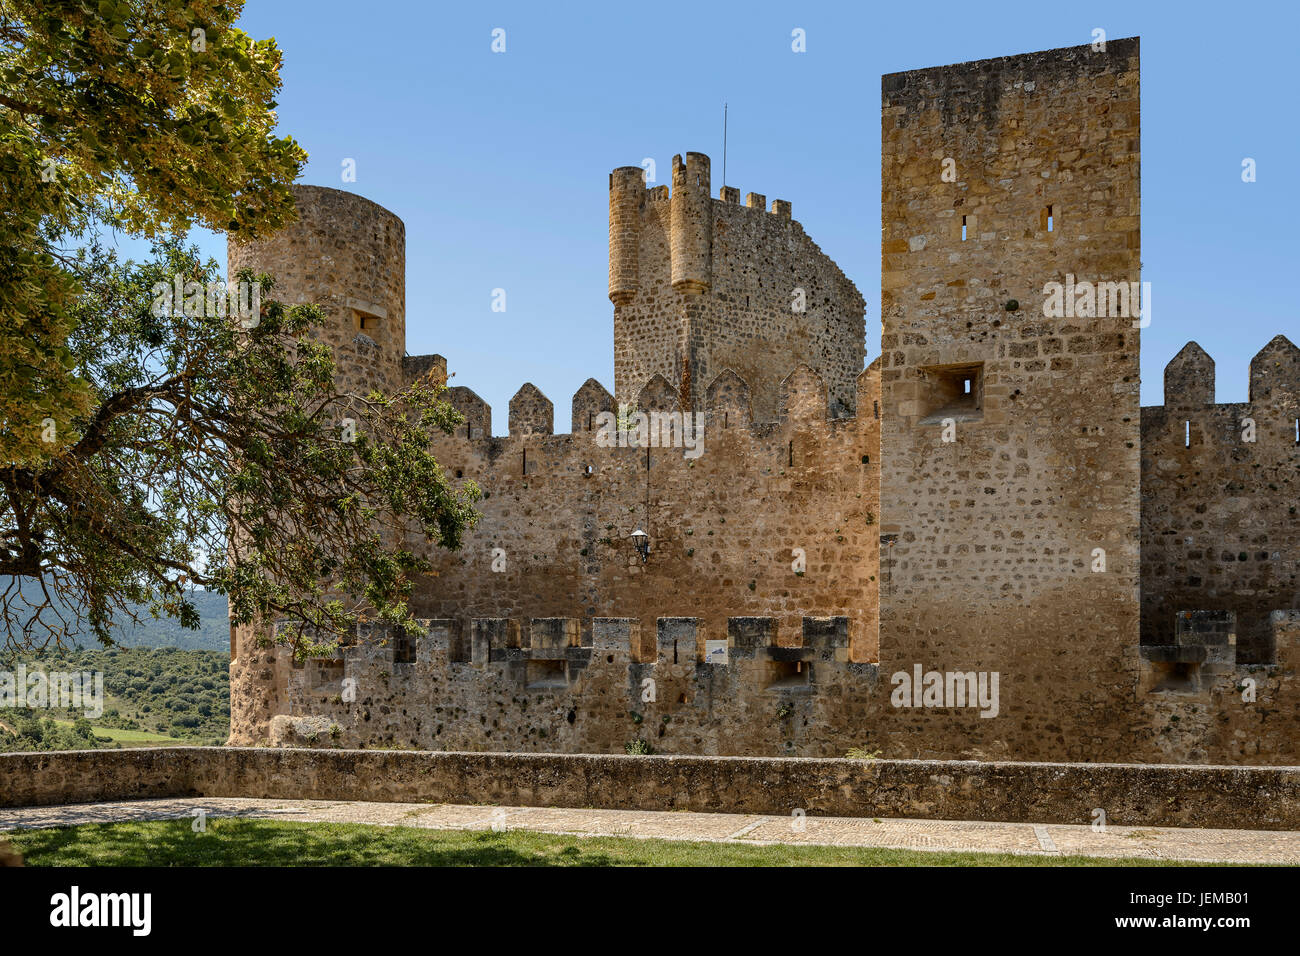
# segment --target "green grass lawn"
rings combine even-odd
[[[125,747],[193,744],[197,741],[182,739],[150,731],[134,730],[104,727],[94,723],[93,730],[96,737],[120,743]],[[72,727],[73,721],[56,719],[54,723]]]
[[[1182,864],[1144,859],[1113,859],[806,846],[762,846],[606,837],[583,838],[516,831],[494,832],[451,831],[398,827],[220,818],[207,820],[206,833],[193,833],[191,820],[88,824],[64,828],[14,832],[6,834],[30,866],[233,866],[256,865],[309,866],[984,866],[1164,866]]]

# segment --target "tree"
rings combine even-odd
[[[273,40],[254,41],[232,25],[243,4],[168,0],[0,0],[0,588],[0,606],[9,646],[45,646],[86,630],[107,644],[113,623],[151,613],[198,626],[191,589],[198,586],[226,593],[237,624],[285,617],[329,634],[342,634],[360,619],[410,624],[407,600],[414,579],[430,567],[415,549],[430,544],[458,548],[478,490],[453,488],[427,450],[433,428],[449,430],[460,420],[432,383],[418,383],[395,395],[345,395],[335,390],[333,355],[317,338],[320,310],[263,299],[251,323],[214,310],[159,303],[155,287],[181,278],[219,291],[216,263],[203,263],[178,237],[195,223],[254,239],[293,218],[291,186],[306,158],[294,140],[273,136],[280,55]],[[94,240],[105,226],[156,240],[149,262],[124,263]],[[269,295],[274,278],[244,275]],[[347,416],[357,421],[355,440],[340,427]]]

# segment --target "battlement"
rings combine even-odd
[[[506,435],[493,435],[490,406],[467,385],[445,392],[465,422],[429,449],[451,482],[478,485],[477,518],[454,551],[417,540],[429,571],[412,583],[411,612],[429,623],[424,636],[370,629],[332,657],[297,665],[251,625],[232,634],[232,740],[298,742],[294,725],[341,745],[556,751],[835,755],[857,746],[903,756],[1033,756],[1043,759],[1295,762],[1299,746],[1294,672],[1300,647],[1300,349],[1278,335],[1251,360],[1248,402],[1215,404],[1215,361],[1192,341],[1167,364],[1163,405],[1140,407],[1140,331],[1114,308],[1080,323],[1041,318],[1020,307],[1064,274],[1129,289],[1141,279],[1139,43],[1136,38],[898,73],[881,78],[881,355],[865,368],[864,297],[792,216],[792,203],[723,183],[714,199],[707,154],[674,155],[669,182],[648,187],[639,165],[609,173],[609,298],[613,305],[614,389],[590,378],[570,398],[566,432],[551,399],[530,381],[510,399]],[[448,380],[442,356],[404,356],[401,220],[334,190],[301,191],[302,221],[280,239],[231,256],[284,275],[292,300],[326,303],[345,388]],[[898,704],[883,683],[933,673],[1001,675],[1001,709]]]
[[[357,625],[355,635],[337,644],[338,658],[314,658],[324,670],[376,664],[431,663],[435,665],[509,663],[521,661],[564,660],[585,664],[592,653],[614,654],[626,662],[658,664],[734,663],[741,660],[766,659],[791,662],[848,661],[851,619],[843,616],[804,616],[793,630],[794,640],[778,641],[781,625],[778,618],[757,616],[731,617],[714,633],[696,617],[658,617],[644,631],[640,618],[562,617],[540,618],[451,618],[415,620],[424,635],[419,637],[400,627],[379,624]],[[274,628],[277,640],[294,630],[283,622]],[[708,647],[709,642],[724,642],[727,650]],[[303,636],[317,640],[321,636],[308,629]]]
[[[773,199],[769,210],[765,194],[750,192],[745,197],[744,209],[756,212],[769,214],[784,219],[792,219],[792,202],[785,200]],[[669,202],[671,195],[671,188],[666,183],[652,187],[646,186],[644,197],[645,202]],[[741,191],[738,187],[720,186],[718,197],[712,202],[740,206]],[[639,172],[644,180],[644,170],[639,167],[620,167],[613,175],[626,171]],[[798,226],[797,220],[794,224]]]
[[[878,666],[849,660],[851,619],[835,615],[799,617],[787,638],[775,617],[733,616],[712,624],[695,617],[468,617],[420,619],[423,636],[411,636],[402,628],[371,628],[355,642],[339,648],[337,657],[289,663],[284,648],[273,653],[286,661],[290,713],[271,721],[271,743],[285,744],[302,735],[346,745],[387,741],[407,747],[420,740],[449,749],[492,749],[498,736],[510,741],[512,749],[551,749],[593,736],[611,736],[604,746],[621,748],[629,737],[637,737],[666,753],[719,752],[738,738],[799,740],[830,755],[841,730],[830,716],[847,702],[864,709],[878,682]],[[403,701],[438,701],[432,720],[406,710]],[[491,723],[480,719],[485,701],[499,701]],[[622,720],[593,722],[588,716],[605,708]]]
[[[733,369],[723,369],[706,385],[699,413],[708,429],[745,426],[761,433],[788,421],[799,422],[849,420],[841,407],[829,404],[827,384],[817,371],[801,363],[780,380],[778,415],[766,420],[754,419],[750,387]],[[616,422],[619,411],[613,395],[597,380],[591,377],[572,395],[570,432],[555,432],[554,405],[533,383],[525,383],[510,400],[507,437],[514,439],[546,436],[560,438],[595,432]],[[471,388],[455,385],[447,390],[446,398],[467,420],[456,431],[457,439],[487,442],[496,438],[491,431],[491,407]],[[678,391],[662,375],[655,374],[637,391],[634,401],[626,407],[629,415],[640,413],[685,413]],[[857,375],[855,405],[879,420],[879,359]]]
[[[610,173],[610,269],[609,296],[616,306],[628,304],[639,288],[638,245],[640,220],[647,204],[666,204],[670,232],[668,244],[671,261],[671,285],[677,292],[688,295],[710,292],[715,204],[724,204],[761,212],[765,211],[766,199],[760,194],[749,192],[745,207],[739,207],[739,188],[722,186],[717,200],[710,200],[710,158],[703,153],[687,152],[685,160],[680,153],[672,159],[672,185],[647,186],[645,169],[638,166],[618,167]],[[774,199],[770,214],[778,220],[792,221],[792,203]]]
[[[1253,356],[1249,366],[1249,396],[1246,404],[1300,413],[1300,350],[1285,335],[1279,334]],[[1215,404],[1215,361],[1194,341],[1189,341],[1166,366],[1164,373],[1164,406],[1145,406],[1185,409]]]
[[[831,406],[846,414],[854,408],[853,378],[863,366],[865,301],[851,281],[792,218],[792,202],[778,198],[769,207],[765,195],[750,191],[742,206],[739,187],[723,185],[712,199],[709,156],[690,152],[673,157],[671,183],[647,188],[642,167],[620,166],[609,175],[609,297],[614,306],[615,395],[621,404],[633,404],[645,383],[657,373],[677,391],[684,410],[702,410],[704,386],[729,367],[748,384],[757,419],[776,417],[781,377],[802,362],[826,378]]]
[[[638,202],[668,202],[674,189],[667,183],[650,186],[646,181],[647,172],[642,166],[625,166],[615,168],[610,174],[610,189],[629,189],[636,197]],[[765,194],[751,192],[746,194],[744,208],[761,212],[765,211],[783,218],[791,218],[793,204],[788,200],[774,199],[769,210]],[[679,153],[673,157],[673,168],[680,171],[679,183],[684,187],[691,188],[696,184],[689,182],[689,171],[691,164],[710,163],[709,156],[697,153],[687,153],[685,161]],[[720,186],[718,196],[713,202],[740,205],[741,191],[739,187]]]
[[[1250,362],[1247,402],[1215,403],[1215,361],[1195,342],[1190,342],[1165,366],[1163,404],[1141,408],[1142,642],[1156,649],[1179,645],[1178,633],[1188,613],[1231,615],[1236,638],[1235,658],[1246,664],[1268,664],[1278,660],[1280,651],[1269,617],[1270,610],[1296,606],[1295,554],[1300,553],[1300,520],[1295,503],[1300,497],[1300,349],[1280,334],[1259,350]],[[1153,662],[1188,671],[1198,661],[1180,658]]]

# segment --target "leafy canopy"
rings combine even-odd
[[[335,388],[333,356],[317,335],[324,316],[313,306],[286,308],[271,298],[272,276],[241,276],[261,283],[262,305],[251,322],[176,302],[160,305],[155,286],[184,282],[216,283],[218,269],[178,238],[196,224],[254,240],[293,220],[292,185],[307,157],[295,141],[273,135],[281,56],[273,40],[255,41],[233,26],[243,4],[171,0],[0,0],[0,589],[7,645],[57,644],[85,628],[106,643],[114,621],[150,612],[198,625],[189,590],[198,585],[227,593],[237,624],[284,618],[340,635],[361,619],[410,623],[407,601],[414,579],[429,570],[427,545],[459,547],[478,489],[452,487],[427,450],[434,429],[450,430],[459,419],[428,381],[391,396],[342,394]],[[106,227],[155,240],[147,263],[122,262],[95,239]]]

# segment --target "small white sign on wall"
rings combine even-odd
[[[728,664],[728,640],[705,640],[705,662],[709,664]]]

